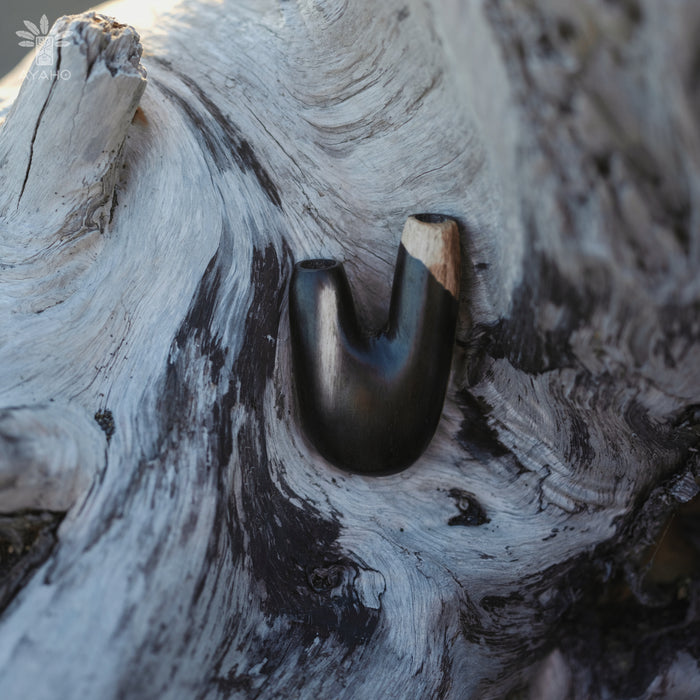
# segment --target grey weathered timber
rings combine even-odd
[[[64,698],[505,698],[685,698],[700,694],[697,478],[700,416],[700,6],[695,0],[529,0],[225,1],[176,4],[114,3],[96,14],[62,18],[51,29],[57,45],[52,67],[23,64],[0,84],[0,693],[4,700]],[[433,441],[412,467],[389,477],[348,474],[328,464],[303,437],[293,392],[287,290],[295,261],[320,258],[343,261],[363,323],[379,327],[386,317],[396,250],[407,216],[436,211],[459,222],[462,263],[458,328],[445,407]]]

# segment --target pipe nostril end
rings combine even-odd
[[[455,298],[459,298],[460,266],[460,252],[459,229],[455,220],[441,214],[424,213],[411,216],[407,219],[401,238],[402,247],[408,255],[425,265],[436,280],[440,284]]]
[[[430,213],[413,214],[413,218],[417,219],[419,222],[429,224],[441,224],[447,221],[448,217],[440,214]]]
[[[339,265],[338,261],[331,259],[312,259],[308,260],[304,260],[296,264],[298,268],[306,270],[324,270],[331,269]]]

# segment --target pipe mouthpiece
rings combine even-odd
[[[457,299],[459,295],[459,286],[461,273],[460,260],[459,230],[455,221],[445,216],[437,214],[418,214],[408,218],[403,230],[401,242],[407,253],[424,264],[439,283]]]

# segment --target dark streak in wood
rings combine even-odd
[[[194,126],[193,132],[200,142],[204,150],[209,153],[219,171],[224,172],[234,164],[245,172],[250,171],[254,174],[262,190],[276,207],[281,207],[281,199],[278,191],[269,174],[256,155],[249,141],[243,136],[238,128],[223,114],[219,108],[192,79],[172,67],[168,62],[154,58],[160,65],[176,75],[198,99],[205,110],[205,114],[200,113],[189,100],[154,77],[150,80],[170,99],[176,104]]]
[[[560,272],[555,264],[544,255],[528,264],[523,281],[513,295],[514,303],[509,317],[486,329],[486,353],[496,359],[505,358],[516,368],[529,374],[538,374],[558,369],[575,367],[577,363],[569,341],[571,334],[590,320],[593,310],[603,297],[604,289],[584,288],[566,279]],[[541,328],[541,313],[548,303],[557,307],[559,314],[555,328]]]
[[[457,395],[457,403],[463,415],[463,419],[459,432],[456,437],[460,445],[477,459],[486,460],[496,457],[501,457],[510,453],[507,447],[500,441],[497,431],[488,424],[488,417],[492,409],[485,400],[476,397],[466,390],[462,390]]]
[[[222,276],[222,257],[230,258],[230,251],[223,252],[221,246],[210,260],[190,306],[186,317],[175,338],[176,344],[182,348],[191,336],[201,344],[201,353],[209,359],[211,363],[212,379],[215,383],[219,382],[221,371],[225,363],[226,349],[222,348],[218,338],[211,333],[212,322],[220,291]],[[222,225],[222,245],[226,245],[225,241],[232,235],[228,222],[224,221]]]
[[[364,568],[355,562],[351,565],[342,554],[336,542],[340,530],[337,522],[323,519],[309,503],[303,511],[291,504],[271,480],[266,441],[256,436],[264,432],[263,395],[274,370],[276,347],[267,338],[277,338],[282,298],[290,271],[290,257],[287,250],[281,263],[274,249],[269,247],[263,252],[255,250],[252,277],[254,296],[246,321],[244,346],[232,369],[232,373],[239,381],[238,401],[247,408],[251,417],[238,434],[238,446],[244,483],[242,507],[247,522],[256,523],[257,527],[247,533],[250,539],[248,551],[254,575],[264,584],[267,594],[261,606],[272,617],[286,615],[305,645],[317,637],[324,639],[332,634],[350,650],[370,638],[378,621],[378,611],[364,607],[351,586],[340,596],[331,598],[321,597],[309,584],[307,571],[323,567],[329,559],[343,561],[346,567]]]
[[[0,515],[0,613],[8,606],[14,597],[27,582],[32,574],[49,556],[57,541],[56,533],[65,513],[24,511],[7,515]]]

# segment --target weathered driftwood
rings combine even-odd
[[[354,2],[184,3],[173,10],[120,4],[105,10],[138,30],[92,14],[59,20],[52,30],[62,42],[48,76],[31,72],[14,99],[21,72],[9,76],[1,88],[5,120],[0,131],[0,506],[0,686],[3,698],[152,697],[294,697],[499,698],[519,689],[522,697],[689,697],[700,690],[696,571],[688,548],[671,581],[657,567],[663,530],[682,538],[694,520],[700,393],[700,71],[696,38],[700,8],[694,0],[662,4],[655,0]],[[286,290],[294,260],[325,257],[344,261],[361,315],[369,326],[385,319],[396,247],[405,217],[428,210],[448,215],[460,224],[462,256],[460,315],[450,388],[435,439],[411,468],[389,477],[349,475],[327,464],[301,435],[293,394]]]

